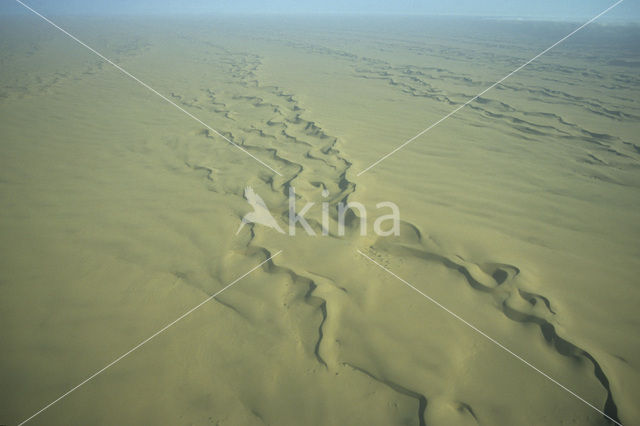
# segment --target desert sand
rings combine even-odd
[[[279,250],[281,254],[163,333],[28,422],[34,425],[192,424],[243,425],[474,425],[611,424],[604,416],[417,293],[360,254],[358,249],[622,424],[640,424],[640,316],[640,190],[640,56],[637,26],[593,26],[550,52],[380,164],[361,174],[369,165],[571,31],[576,24],[399,18],[249,18],[133,19],[56,18],[56,22],[282,174],[274,173],[38,18],[26,17],[0,24],[0,238],[0,424],[17,424]],[[251,223],[235,234],[249,207],[243,196],[248,185],[260,195],[283,228],[287,226],[288,190],[294,186],[300,204],[316,202],[306,217],[319,235],[310,236],[299,226],[293,236]],[[393,201],[401,210],[400,236],[379,237],[371,231],[381,201]],[[358,216],[348,216],[346,235],[338,235],[335,208],[340,201],[358,201],[367,207],[369,233],[360,236]],[[330,235],[321,236],[321,202],[331,204]]]

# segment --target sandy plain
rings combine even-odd
[[[410,289],[357,252],[362,251],[624,425],[640,424],[640,336],[640,260],[639,30],[635,27],[597,26],[580,33],[376,167],[358,176],[367,166],[572,30],[575,24],[400,18],[343,18],[245,17],[176,19],[58,18],[59,24],[283,174],[275,174],[34,16],[0,25],[0,146],[0,325],[0,424],[17,424],[150,335],[279,250],[283,253],[206,305],[32,420],[29,424],[253,424],[472,425],[607,424],[605,417]],[[286,226],[288,188],[294,186],[300,203],[317,202],[307,216],[315,230],[321,229],[320,202],[359,201],[369,208],[369,235],[359,236],[358,217],[352,216],[345,236],[337,236],[335,214],[331,218],[329,236],[285,235],[259,225],[247,226],[236,235],[241,218],[251,209],[242,196],[247,185],[259,193],[282,226]],[[401,234],[396,237],[376,237],[370,230],[380,201],[394,201],[401,210]]]

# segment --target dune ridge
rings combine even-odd
[[[2,89],[1,108],[26,108],[35,100],[69,127],[63,135],[77,134],[82,143],[101,142],[85,148],[60,139],[33,138],[22,144],[17,129],[10,135],[11,161],[3,160],[2,194],[12,202],[3,230],[16,227],[23,252],[4,247],[9,271],[24,281],[2,278],[7,304],[17,304],[20,287],[39,289],[17,258],[33,244],[70,239],[82,250],[68,255],[105,263],[96,274],[81,262],[66,269],[82,271],[91,281],[77,287],[60,285],[60,304],[79,294],[66,315],[88,328],[74,358],[46,340],[54,366],[67,365],[68,372],[40,386],[27,382],[24,395],[6,395],[10,420],[92,368],[113,348],[87,338],[101,330],[99,316],[110,320],[111,345],[153,328],[172,312],[210,293],[248,267],[282,249],[284,255],[266,264],[244,284],[216,298],[214,305],[178,333],[164,336],[154,350],[142,352],[41,418],[54,424],[142,420],[144,411],[179,422],[234,424],[520,424],[561,422],[608,424],[606,419],[516,361],[502,359],[499,350],[431,309],[428,303],[395,287],[380,270],[358,257],[358,248],[433,296],[596,405],[616,421],[633,424],[634,342],[609,347],[588,330],[603,324],[582,322],[576,311],[600,314],[610,306],[572,305],[555,266],[571,256],[596,262],[598,251],[570,253],[549,236],[555,232],[575,247],[593,235],[609,244],[612,286],[623,285],[615,270],[633,269],[613,226],[596,229],[593,217],[577,214],[604,202],[633,208],[640,150],[631,133],[640,113],[631,100],[638,81],[623,63],[612,75],[600,60],[587,68],[567,52],[536,65],[524,81],[512,81],[473,103],[446,133],[435,133],[368,177],[355,178],[356,171],[422,122],[451,110],[491,82],[491,74],[461,66],[480,59],[491,70],[515,64],[527,50],[504,53],[496,42],[435,39],[423,42],[408,34],[383,35],[288,28],[267,31],[207,27],[199,21],[170,34],[145,33],[145,26],[131,30],[130,42],[99,38],[109,54],[235,142],[284,174],[278,177],[231,149],[209,130],[182,121],[139,96],[131,98],[142,105],[109,121],[108,109],[124,104],[107,98],[123,84],[106,68],[79,55],[69,64],[12,76]],[[247,185],[255,189],[284,228],[288,223],[288,190],[295,188],[298,204],[317,203],[306,217],[318,236],[309,237],[299,225],[293,238],[256,225],[245,226],[238,236],[233,235],[249,207],[242,196]],[[338,204],[358,200],[369,208],[369,231],[376,201],[397,201],[403,211],[400,237],[359,236],[360,218],[354,210],[347,216],[345,236],[337,233]],[[63,120],[62,93],[78,97],[78,109],[102,111],[95,127]],[[63,315],[45,311],[25,326],[39,342],[39,331],[64,330]],[[519,197],[563,195],[569,207],[537,213]],[[140,401],[112,410],[127,393],[102,398],[122,385],[140,387]],[[566,285],[586,298],[601,299],[601,294],[574,279]],[[39,61],[51,45],[41,37],[25,55]],[[330,233],[323,237],[319,203],[330,203]],[[26,356],[10,360],[24,375],[37,362]],[[579,91],[579,76],[599,82],[594,91]],[[152,196],[153,204],[135,204],[137,187]],[[106,310],[123,305],[128,309],[120,322]],[[42,223],[42,236],[25,233],[29,223]],[[19,355],[30,354],[17,336],[10,335]],[[59,161],[28,162],[35,151]],[[568,184],[546,187],[546,174]],[[541,175],[538,181],[526,182],[528,167]],[[51,174],[51,197],[43,188],[46,175]],[[44,278],[50,265],[36,257]],[[550,224],[537,236],[527,228]],[[3,64],[21,59],[21,54],[3,57]],[[11,183],[19,181],[23,192],[11,192]],[[88,92],[104,103],[90,106]],[[15,219],[27,210],[33,213],[24,222]],[[621,321],[634,322],[620,306]],[[571,179],[584,179],[574,192]],[[591,187],[604,193],[594,201]],[[77,367],[66,360],[85,359]],[[97,139],[107,128],[110,138]],[[548,264],[540,251],[550,251]]]

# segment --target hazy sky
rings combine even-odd
[[[306,14],[329,13],[448,15],[538,18],[573,20],[589,19],[616,1],[612,0],[421,0],[22,0],[38,10],[49,15],[70,14],[188,14],[262,13],[297,13]],[[607,20],[640,21],[640,0],[626,0],[606,16]],[[14,0],[1,0],[0,5],[0,13],[5,14],[19,13],[21,8]]]

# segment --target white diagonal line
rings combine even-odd
[[[234,142],[206,123],[159,92],[106,57],[102,54],[85,43],[38,12],[20,0],[14,0],[18,3],[78,43],[92,52],[147,89],[185,114],[222,138],[232,145],[251,157],[258,162],[280,176],[282,176],[282,174],[249,152],[244,148]]]
[[[400,150],[453,115],[495,87],[500,84],[525,67],[557,46],[611,10],[625,0],[620,0],[615,3],[571,32],[567,35],[544,50],[523,64],[470,99],[443,117],[426,128],[371,164],[366,168],[358,173],[358,177]]]
[[[198,309],[260,267],[282,253],[282,249],[248,271],[214,294],[210,296],[150,336],[142,341],[132,348],[118,357],[102,368],[45,406],[25,420],[17,425],[22,426],[73,392],[102,373],[109,368],[165,331]]]
[[[457,319],[475,331],[534,370],[584,403],[616,424],[622,426],[622,424],[612,418],[580,396],[545,373],[526,360],[509,349],[455,313],[450,310],[440,303],[385,267],[358,249],[357,250],[358,253],[400,281]]]

